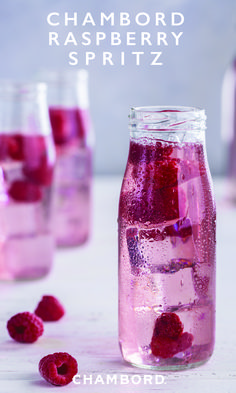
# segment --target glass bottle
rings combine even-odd
[[[205,362],[212,355],[214,344],[215,320],[215,238],[216,216],[211,177],[208,166],[205,145],[205,110],[183,107],[141,107],[131,109],[130,118],[130,143],[129,154],[120,195],[118,220],[119,226],[119,341],[124,360],[133,365],[150,369],[175,370],[194,367]]]
[[[74,246],[83,244],[88,240],[90,232],[91,208],[92,166],[92,154],[93,136],[90,117],[88,93],[88,74],[86,70],[79,70],[75,71],[70,70],[62,72],[48,72],[45,76],[48,86],[49,112],[57,154],[55,180],[55,218],[54,227],[57,246]]]
[[[17,83],[2,81],[0,85],[0,279],[18,280],[39,278],[47,274],[52,267],[54,250],[54,239],[52,229],[52,196],[53,172],[55,161],[55,149],[51,131],[46,99],[46,84]]]

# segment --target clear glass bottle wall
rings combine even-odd
[[[18,280],[39,278],[50,271],[53,261],[54,244],[52,228],[52,196],[53,174],[55,159],[55,150],[51,130],[46,99],[46,84],[16,83],[3,80],[0,84],[0,240],[0,279],[18,279]]]
[[[48,84],[48,89],[49,111],[57,155],[55,177],[55,217],[54,228],[56,239],[57,246],[74,246],[84,244],[88,239],[91,231],[92,189],[93,134],[93,130],[90,116],[88,90],[88,72],[85,70],[68,71],[61,72],[53,72],[45,74],[45,79]]]
[[[205,114],[203,110],[181,107],[143,107],[131,109],[130,118],[130,144],[129,155],[120,195],[118,225],[119,223],[119,341],[124,360],[135,366],[165,370],[177,370],[196,366],[205,362],[213,352],[215,332],[215,236],[216,216],[211,177],[208,166],[205,145]]]

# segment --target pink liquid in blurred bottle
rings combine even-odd
[[[55,219],[54,228],[56,240],[58,246],[74,246],[83,244],[88,240],[91,228],[91,198],[92,176],[92,162],[91,125],[87,93],[87,72],[81,69],[80,72],[76,73],[71,72],[59,74],[54,74],[55,81],[49,81],[49,112],[57,154],[55,178]]]
[[[204,132],[201,128],[205,120],[204,111],[187,108],[144,108],[131,109],[131,135],[129,155],[121,191],[119,209],[119,336],[121,350],[124,360],[136,366],[166,370],[171,369],[175,370],[196,366],[206,361],[212,355],[214,344],[215,320],[215,206],[213,197],[211,180],[204,145]]]
[[[1,102],[0,109],[1,116],[0,127],[0,263],[0,279],[33,279],[41,277],[49,272],[53,264],[54,242],[52,227],[52,189],[53,171],[55,160],[55,150],[49,120],[45,98],[46,86],[41,84],[35,85],[18,85],[4,84],[0,89]]]

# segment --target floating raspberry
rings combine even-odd
[[[164,359],[173,357],[175,354],[179,352],[178,348],[178,344],[177,340],[172,339],[168,337],[158,336],[153,336],[151,343],[151,350],[154,356],[160,357]]]
[[[163,358],[171,358],[176,354],[185,350],[192,346],[193,339],[193,335],[187,332],[183,332],[183,325],[178,315],[174,313],[162,313],[156,320],[152,338],[150,346],[153,355]]]
[[[19,134],[15,134],[8,137],[8,153],[11,158],[15,160],[20,161],[24,159],[24,139],[23,135]]]
[[[39,186],[33,184],[27,181],[21,180],[15,180],[10,186],[8,193],[10,197],[19,202],[35,202],[39,201],[42,197],[42,193],[40,188],[39,187]]]
[[[154,224],[158,224],[167,221],[177,219],[186,215],[186,197],[183,189],[179,187],[167,187],[159,190],[155,190],[150,187],[144,188],[139,191],[123,193],[121,194],[119,206],[119,214],[127,219],[130,223],[141,222],[151,222]]]
[[[36,341],[43,333],[44,329],[42,320],[37,316],[29,312],[22,312],[24,313],[19,313],[12,317],[7,323],[7,328],[10,336],[15,340],[19,342],[26,343],[32,343]]]
[[[47,137],[39,135],[35,136],[29,136],[24,138],[24,145],[25,149],[23,171],[24,175],[32,182],[41,185],[50,185],[52,181],[53,172],[54,156],[54,149],[53,140]]]
[[[61,386],[69,384],[77,373],[78,367],[76,359],[67,353],[59,352],[58,353],[50,354],[42,358],[39,363],[39,371],[41,376],[48,382],[52,384],[57,386]]]
[[[162,313],[157,319],[155,323],[154,331],[154,335],[156,336],[160,336],[167,337],[172,339],[176,339],[180,336],[183,331],[183,325],[178,315],[172,312],[168,312],[170,313]]]
[[[67,143],[73,139],[78,135],[78,116],[77,109],[61,108],[52,108],[52,106],[49,110],[50,119],[53,132],[54,141],[56,145],[62,145]]]
[[[146,177],[150,179],[154,184],[154,189],[158,189],[166,187],[172,187],[177,185],[178,183],[178,173],[179,167],[178,160],[176,159],[165,159],[167,160],[160,161],[156,161],[151,163],[147,166]]]
[[[1,161],[6,159],[8,151],[8,136],[4,134],[0,134],[0,159]]]
[[[178,338],[177,342],[178,346],[177,348],[177,352],[181,352],[184,351],[190,347],[191,347],[193,340],[193,335],[187,332],[183,332],[179,338]]]
[[[35,314],[40,317],[43,321],[56,321],[60,319],[65,313],[65,311],[61,303],[53,296],[49,295],[45,295],[39,303],[35,311]]]

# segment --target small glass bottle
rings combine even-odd
[[[93,136],[90,117],[87,80],[88,82],[88,74],[86,70],[79,70],[75,71],[70,70],[62,72],[53,72],[45,75],[48,86],[49,112],[57,154],[55,180],[55,217],[54,228],[57,246],[74,246],[84,244],[88,239],[90,234],[92,171],[92,154]]]
[[[215,239],[216,217],[211,177],[208,166],[205,147],[205,115],[204,110],[182,107],[142,107],[131,109],[130,120],[130,148],[120,196],[118,221],[119,227],[119,341],[124,360],[133,365],[146,368],[165,370],[176,370],[198,366],[206,361],[213,353],[215,330]]]
[[[47,274],[52,267],[54,251],[54,239],[52,229],[52,196],[53,172],[55,161],[55,149],[51,131],[46,99],[46,84],[17,83],[2,81],[0,85],[0,280],[19,280],[39,278]]]

